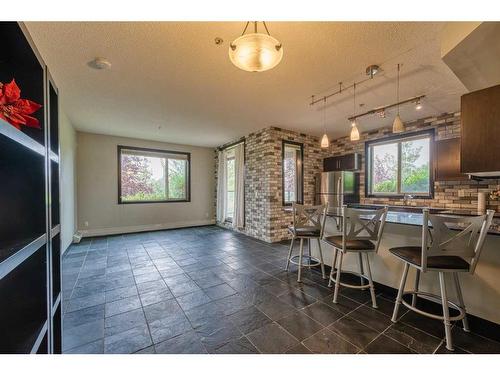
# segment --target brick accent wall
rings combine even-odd
[[[327,156],[327,151],[319,147],[320,141],[317,137],[275,127],[268,127],[253,133],[241,139],[245,141],[246,172],[245,177],[245,227],[242,232],[253,237],[269,242],[275,242],[288,238],[287,227],[292,221],[291,213],[285,212],[282,203],[282,140],[302,143],[304,152],[304,204],[314,204],[314,175],[322,171],[322,159]],[[217,180],[218,148],[215,152],[216,174]],[[224,222],[218,225],[228,226]]]

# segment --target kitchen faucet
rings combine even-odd
[[[405,206],[409,205],[408,204],[408,200],[413,199],[414,197],[414,195],[410,194],[404,194],[403,201]]]

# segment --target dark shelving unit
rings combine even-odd
[[[61,258],[59,162],[58,90],[23,24],[15,22],[0,22],[0,38],[2,45],[0,52],[0,82],[7,83],[14,79],[21,90],[21,96],[43,105],[34,115],[39,120],[40,129],[22,126],[21,131],[0,118],[0,300],[2,304],[0,311],[0,353],[61,353],[62,343]]]

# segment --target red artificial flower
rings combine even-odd
[[[15,127],[20,130],[22,125],[34,128],[41,128],[39,121],[35,117],[29,116],[41,108],[41,105],[30,100],[20,98],[20,90],[14,79],[10,83],[4,84],[0,82],[0,118],[6,121]]]

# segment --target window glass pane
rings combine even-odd
[[[227,167],[227,196],[226,213],[226,217],[233,219],[234,212],[234,206],[235,184],[235,161],[234,157],[227,160],[226,169]]]
[[[300,152],[300,147],[292,145],[285,145],[284,152],[284,157],[283,161],[284,169],[284,199],[285,203],[289,203],[297,201],[297,159]]]
[[[401,187],[402,193],[429,193],[430,181],[429,156],[429,146],[430,142],[429,138],[401,142]]]
[[[372,187],[372,193],[397,193],[398,147],[397,143],[377,145],[372,146],[372,177],[371,181]]]
[[[168,159],[168,199],[186,199],[186,178],[187,162],[186,160],[172,159]]]
[[[121,158],[121,192],[123,201],[154,201],[166,199],[165,188],[165,174],[164,176],[166,158],[165,158],[122,153]]]

